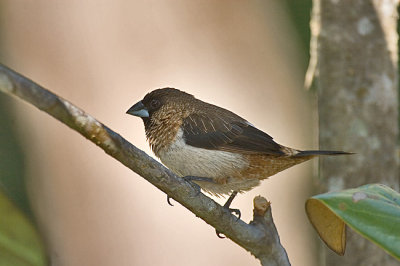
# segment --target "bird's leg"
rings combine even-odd
[[[241,215],[241,213],[239,209],[235,209],[229,208],[233,200],[236,196],[238,192],[237,191],[233,191],[232,193],[225,204],[222,207],[226,209],[230,211],[228,212],[234,213],[238,216],[237,219],[238,220],[240,219]],[[216,229],[216,233],[219,238],[226,238],[220,235],[222,234],[217,230]]]
[[[206,177],[190,176],[184,176],[183,179],[191,184],[197,192],[196,197],[201,191],[201,187],[197,184],[192,181],[199,181],[215,183],[215,181],[211,178]],[[170,199],[171,198],[168,194],[167,197],[167,201],[170,206],[173,206],[173,204],[171,204]]]
[[[211,178],[206,177],[190,176],[186,176],[182,178],[188,182],[200,193],[201,189],[201,187],[197,184],[192,181],[198,181],[214,183],[216,182]]]
[[[229,208],[233,200],[236,196],[238,192],[237,191],[233,191],[232,193],[225,204],[224,205],[223,207],[227,209],[232,213],[234,213],[239,217],[236,219],[240,219],[241,215],[241,213],[239,209],[235,209]]]

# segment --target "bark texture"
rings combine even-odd
[[[319,192],[356,187],[369,183],[383,183],[399,191],[398,152],[398,98],[397,17],[397,0],[356,0],[352,1],[334,0],[314,0],[311,28],[313,37],[311,54],[314,58],[309,62],[315,62],[315,83],[318,93],[319,127],[319,140],[321,149],[338,149],[356,153],[356,155],[333,158],[321,158],[320,163],[320,173]],[[320,265],[372,265],[398,265],[398,263],[381,249],[349,229],[347,240],[347,248],[345,256],[341,257],[323,247]]]

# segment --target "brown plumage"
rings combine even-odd
[[[339,151],[302,151],[283,146],[275,142],[272,137],[260,130],[244,119],[230,111],[202,101],[185,92],[172,88],[156,89],[149,93],[140,101],[131,107],[126,113],[141,117],[144,121],[146,136],[152,149],[157,157],[169,168],[181,177],[194,176],[205,178],[201,181],[194,181],[204,190],[215,195],[229,194],[235,191],[242,192],[247,191],[259,185],[260,181],[281,171],[319,155],[331,155],[350,154]],[[209,181],[210,177],[213,182]]]

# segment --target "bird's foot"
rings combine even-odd
[[[204,177],[190,176],[184,176],[183,179],[189,183],[196,191],[196,195],[194,196],[198,196],[199,195],[201,191],[201,187],[193,181],[199,181],[215,183],[215,181],[211,178]],[[168,194],[167,196],[167,202],[170,206],[174,206],[173,205],[170,201],[171,198]]]
[[[237,218],[237,222],[240,219],[241,215],[241,213],[239,209],[227,208],[229,207],[222,206],[225,208],[231,213],[234,214],[232,213],[236,214]],[[216,233],[217,237],[222,239],[226,237],[224,236],[223,235],[223,234],[217,230],[216,229]]]
[[[194,182],[192,181],[199,181],[197,180],[201,178],[200,177],[192,176],[186,176],[182,178],[189,183],[196,191],[196,197],[201,191],[201,187],[197,184]]]
[[[227,209],[230,213],[235,213],[237,216],[237,220],[239,220],[241,216],[241,213],[239,209],[237,209],[229,208],[233,200],[236,196],[238,192],[237,191],[233,191],[232,193],[225,204],[224,204],[223,208]],[[225,237],[221,235],[221,231],[220,233],[217,229],[216,232],[216,233],[219,238],[225,238]]]

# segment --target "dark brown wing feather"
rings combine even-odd
[[[261,154],[284,155],[280,145],[273,141],[273,138],[264,132],[252,126],[245,120],[230,113],[230,116],[223,116],[216,112],[212,117],[202,114],[195,113],[184,119],[182,126],[183,132],[183,136],[187,144],[195,147],[213,150],[220,150],[240,153],[245,154]]]

